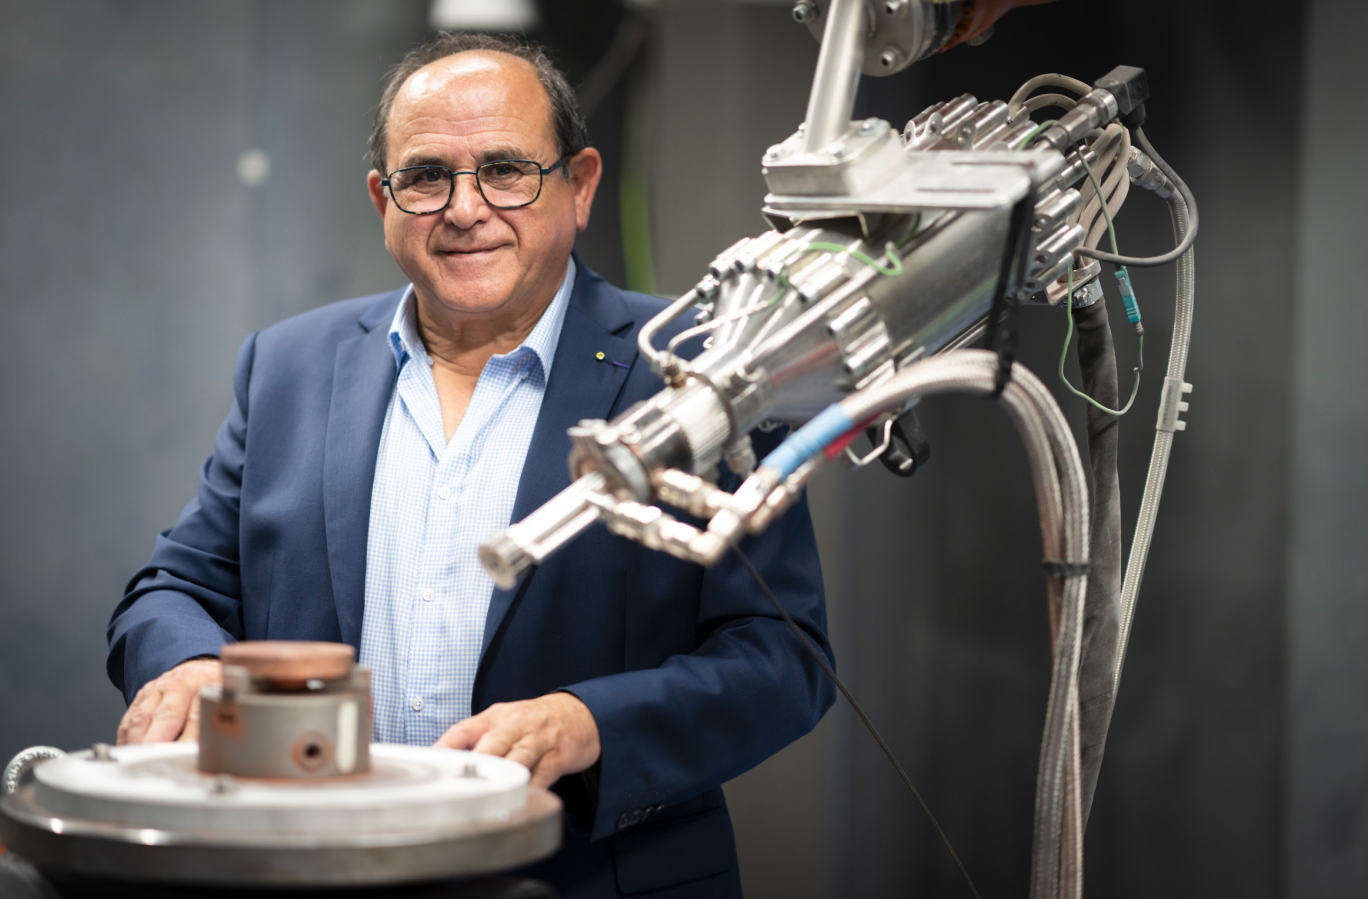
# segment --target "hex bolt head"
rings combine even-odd
[[[888,46],[879,57],[879,62],[882,68],[889,70],[895,69],[901,64],[903,57],[901,51],[897,48],[893,46]]]
[[[821,12],[816,5],[808,0],[801,0],[792,8],[792,15],[795,21],[801,24],[806,24],[815,20]]]
[[[238,787],[235,780],[231,775],[225,774],[219,774],[209,783],[209,792],[214,795],[228,795],[234,793]]]
[[[888,0],[884,5],[884,12],[890,16],[900,16],[906,14],[908,6],[907,0]]]

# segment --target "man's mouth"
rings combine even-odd
[[[450,255],[474,256],[491,253],[502,248],[499,246],[492,246],[490,247],[468,248],[456,248],[444,249],[439,252]]]

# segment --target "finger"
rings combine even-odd
[[[523,765],[530,770],[536,769],[538,763],[547,754],[548,746],[546,742],[539,734],[531,733],[525,735],[514,744],[505,754],[505,758]]]
[[[168,742],[176,739],[183,730],[195,692],[193,688],[186,685],[179,684],[163,691],[160,702],[151,715],[151,720],[142,741],[146,743]]]
[[[506,722],[494,727],[482,736],[473,747],[473,751],[502,757],[506,755],[515,744],[525,734],[524,730],[511,722]]]
[[[185,742],[197,742],[200,722],[201,702],[197,691],[191,701],[185,725],[178,740]]]
[[[543,755],[532,772],[530,783],[534,786],[542,788],[549,788],[557,782],[566,772],[563,756],[559,753],[552,751]]]
[[[485,712],[467,719],[452,726],[437,740],[434,746],[455,749],[471,749],[480,738],[484,736],[494,724],[494,717]]]
[[[145,685],[139,692],[121,720],[116,741],[118,745],[134,744],[143,742],[143,738],[151,722],[151,714],[160,701],[162,685],[155,680]]]

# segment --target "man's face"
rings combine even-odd
[[[577,232],[586,226],[602,165],[596,150],[586,149],[566,163],[573,177],[566,179],[559,170],[544,177],[541,195],[532,205],[515,209],[493,209],[482,198],[473,175],[457,175],[454,196],[444,212],[413,216],[399,209],[379,182],[383,174],[372,171],[367,180],[373,202],[384,219],[385,244],[424,302],[440,304],[448,314],[476,319],[514,317],[540,311],[559,285]],[[430,64],[412,75],[401,87],[389,113],[386,167],[391,171],[412,165],[435,164],[457,171],[472,171],[483,162],[509,158],[533,160],[548,168],[558,159],[549,100],[532,66],[519,58],[495,52],[469,51]]]

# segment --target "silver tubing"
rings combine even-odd
[[[1124,577],[1121,595],[1117,659],[1114,671],[1113,698],[1117,690],[1138,599],[1138,594],[1155,525],[1174,435],[1174,431],[1158,428],[1156,432],[1146,484]],[[1171,349],[1167,375],[1182,384],[1184,376],[1190,340],[1195,292],[1195,268],[1194,249],[1190,247],[1179,259],[1176,273],[1177,293]],[[1176,242],[1181,244],[1190,229],[1189,211],[1182,194],[1174,193],[1168,197]]]
[[[1054,663],[1039,765],[1031,895],[1036,899],[1051,897],[1081,897],[1082,857],[1078,683],[1087,577],[1049,578],[1051,632],[1055,640]],[[1001,403],[1015,424],[1026,449],[1037,494],[1046,557],[1081,563],[1087,562],[1090,509],[1085,475],[1078,450],[1061,410],[1040,380],[1018,364],[1001,396]],[[907,367],[886,382],[843,400],[841,406],[853,420],[864,420],[881,411],[899,407],[910,397],[956,390],[987,394],[993,390],[997,356],[984,350],[951,351]]]
[[[654,337],[661,329],[687,311],[697,300],[697,288],[688,291],[651,319],[641,329],[638,336],[638,351],[649,363],[652,370],[658,374],[662,373],[663,362],[668,353],[658,350],[653,344]]]
[[[816,152],[839,138],[850,124],[865,48],[866,12],[864,0],[831,0],[826,11],[827,17],[806,113],[803,152]]]
[[[478,548],[479,559],[498,587],[505,589],[513,587],[524,570],[545,560],[548,556],[598,520],[601,511],[591,500],[597,495],[607,493],[607,481],[600,472],[592,472],[579,478],[528,517],[491,538]]]

